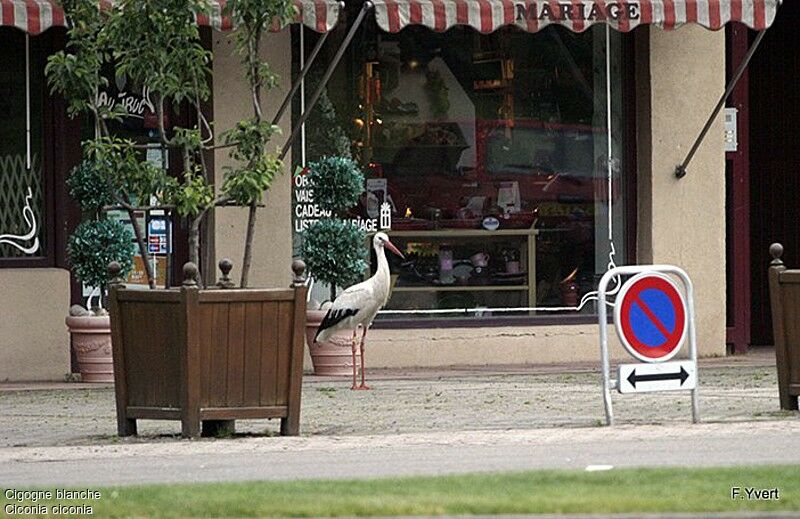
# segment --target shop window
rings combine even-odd
[[[390,236],[409,259],[392,263],[394,292],[381,319],[431,319],[593,314],[597,311],[592,292],[609,265],[626,263],[625,223],[628,164],[624,161],[623,67],[622,52],[624,36],[599,25],[579,34],[554,26],[533,34],[507,28],[485,36],[461,26],[441,34],[413,25],[396,34],[386,34],[373,25],[362,31],[335,72],[307,126],[304,142],[294,155],[298,162],[337,152],[345,135],[347,151],[360,162],[368,179],[361,205],[352,209],[352,217],[363,220],[377,219],[380,205],[389,201],[392,217]],[[305,91],[311,93],[321,70],[310,77]],[[295,221],[296,243],[302,239],[303,222]],[[305,42],[307,53],[314,43]]]
[[[31,38],[26,42],[25,34],[15,29],[0,28],[0,83],[0,261],[43,258],[47,253],[47,237],[45,221],[45,185],[43,171],[42,121],[43,117],[42,105],[45,94],[44,67],[46,58],[37,39]]]

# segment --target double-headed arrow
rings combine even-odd
[[[642,375],[637,376],[635,369],[632,371],[627,379],[631,386],[635,388],[638,381],[639,382],[664,381],[673,380],[680,380],[681,387],[689,377],[689,373],[681,365],[679,373],[666,373]]]

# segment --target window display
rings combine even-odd
[[[406,255],[406,261],[393,263],[394,293],[386,309],[408,311],[381,315],[382,319],[464,316],[466,308],[481,316],[595,312],[588,296],[610,264],[625,262],[624,223],[626,165],[622,159],[621,34],[598,26],[578,34],[553,26],[534,34],[506,28],[485,36],[462,26],[439,34],[421,27],[410,27],[391,35],[371,26],[352,43],[347,59],[339,66],[326,90],[324,113],[327,128],[335,126],[350,139],[349,153],[360,162],[368,180],[362,203],[351,211],[354,219],[376,218],[380,205],[387,201],[391,210],[391,238]],[[323,146],[313,139],[320,132],[309,128],[308,161],[315,160],[314,151]],[[297,240],[302,240],[302,230],[296,227]]]

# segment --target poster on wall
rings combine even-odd
[[[133,269],[128,275],[125,281],[125,285],[137,285],[148,286],[146,271],[142,256],[138,253],[138,244],[135,248],[135,252],[133,260]],[[165,255],[159,256],[153,255],[151,258],[156,284],[162,284],[166,281],[167,263],[167,259]],[[108,218],[117,220],[128,228],[131,234],[135,236],[132,223],[127,213],[123,211],[108,211]],[[143,212],[135,212],[134,215],[140,229],[150,229],[146,222],[146,214]],[[133,243],[136,245],[135,237]],[[156,224],[159,228],[161,224]]]
[[[388,193],[388,184],[386,179],[376,178],[374,179],[367,179],[365,191],[359,199],[359,205],[351,211],[350,222],[364,231],[370,233],[391,229],[391,217],[394,207],[391,197]],[[294,230],[296,234],[301,234],[319,219],[331,217],[331,213],[321,208],[314,200],[314,193],[307,176],[307,170],[298,166],[293,176],[293,190],[294,208],[293,212]]]

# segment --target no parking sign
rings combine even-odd
[[[630,279],[622,288],[616,300],[614,312],[614,321],[616,329],[622,343],[631,355],[644,362],[662,362],[670,359],[679,351],[685,341],[687,329],[687,317],[686,302],[683,295],[672,280],[663,274],[652,272],[644,272]]]
[[[699,422],[699,410],[697,390],[697,344],[694,318],[693,285],[687,273],[681,268],[670,265],[637,265],[612,268],[603,275],[598,286],[598,318],[603,381],[603,396],[607,425],[613,424],[611,389],[617,389],[621,394],[658,391],[691,390],[692,418],[694,422]],[[614,308],[614,324],[621,343],[629,353],[644,364],[621,364],[617,366],[617,379],[612,378],[608,341],[607,296],[615,293]],[[688,359],[679,361],[666,362],[677,354],[687,340],[689,344]],[[619,286],[618,292],[607,290],[612,280]],[[673,277],[682,281],[682,290],[673,282]],[[622,280],[632,275],[621,287]]]

